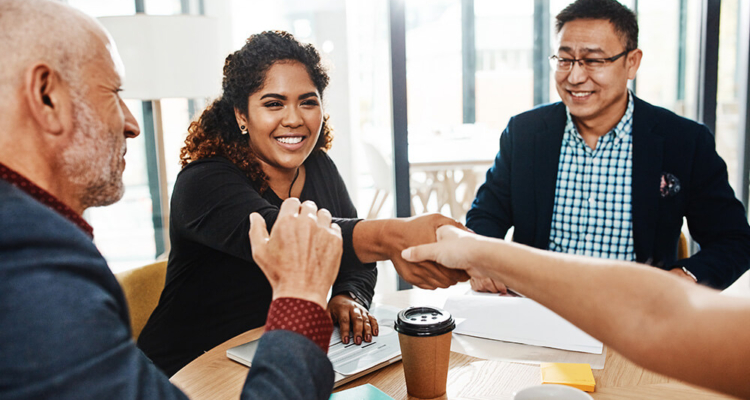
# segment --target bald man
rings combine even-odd
[[[0,393],[1,399],[102,399],[159,399],[186,398],[136,347],[131,338],[127,306],[121,288],[92,242],[93,230],[81,216],[85,208],[112,204],[123,196],[122,176],[128,139],[138,136],[140,128],[119,95],[124,72],[114,44],[97,21],[59,2],[43,0],[0,0],[0,199]],[[242,398],[305,399],[328,399],[333,385],[333,371],[326,354],[333,326],[326,308],[326,295],[337,274],[342,248],[341,234],[328,212],[292,198],[284,203],[270,237],[263,222],[253,222],[251,240],[255,258],[271,282],[273,297],[265,331],[243,390]],[[280,329],[282,319],[294,317],[306,322],[306,326],[286,324]]]

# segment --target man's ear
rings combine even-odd
[[[630,80],[635,79],[636,73],[639,68],[643,55],[642,51],[639,49],[635,49],[628,54],[626,62],[627,62],[628,75],[628,79]]]
[[[31,116],[44,131],[56,135],[62,134],[72,121],[71,111],[70,88],[62,82],[59,74],[47,64],[40,63],[27,70],[24,79],[23,93]]]

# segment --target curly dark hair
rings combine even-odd
[[[638,36],[639,30],[637,18],[634,12],[616,0],[577,0],[563,9],[556,17],[556,32],[559,33],[563,27],[565,23],[579,19],[594,19],[607,20],[612,23],[616,31],[625,41],[626,50],[634,50],[638,48]]]
[[[243,135],[237,123],[234,110],[240,110],[244,115],[247,111],[249,97],[263,87],[267,73],[271,66],[278,62],[297,61],[305,66],[314,85],[322,97],[323,93],[329,82],[329,77],[321,62],[320,55],[311,44],[302,44],[289,33],[281,31],[267,31],[250,36],[242,48],[226,57],[223,73],[222,95],[206,108],[198,119],[190,124],[184,146],[180,152],[180,161],[183,168],[192,161],[217,156],[226,157],[241,169],[254,183],[262,194],[268,187],[267,176],[262,170],[256,152],[249,144],[247,137]],[[326,151],[330,149],[333,138],[333,130],[328,122],[329,116],[325,115],[318,140],[314,151]]]

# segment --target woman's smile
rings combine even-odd
[[[305,140],[307,139],[307,136],[299,135],[290,135],[288,136],[281,136],[275,137],[275,139],[281,147],[289,151],[295,151],[301,149],[304,145]]]

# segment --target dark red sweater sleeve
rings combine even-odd
[[[327,353],[333,330],[333,324],[329,313],[319,305],[309,301],[296,298],[288,298],[284,297],[273,300],[268,313],[265,330],[269,331],[281,329],[296,332],[307,337],[317,344],[323,351]]]

